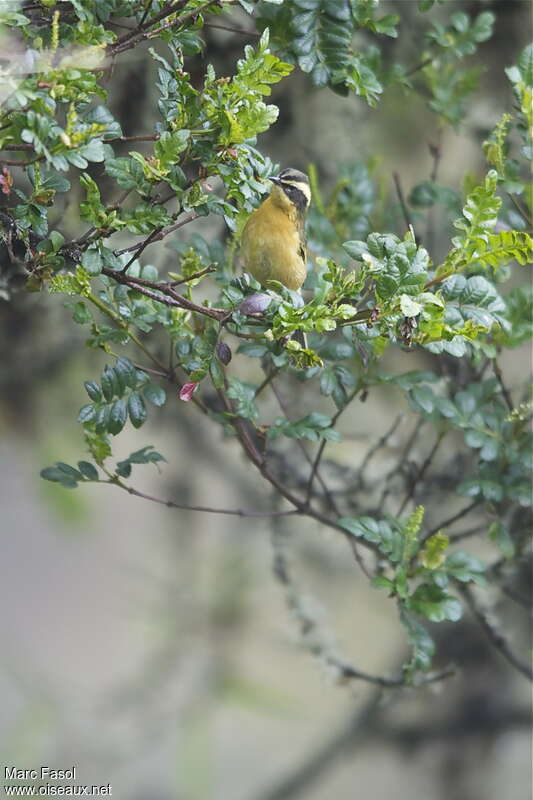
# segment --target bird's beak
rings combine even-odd
[[[269,176],[268,180],[275,184],[279,184],[281,183],[280,179],[276,176]]]

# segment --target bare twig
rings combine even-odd
[[[210,28],[218,29],[254,38],[260,38],[260,34],[255,31],[247,30],[242,29],[216,23],[205,23],[203,27]]]
[[[508,196],[516,209],[524,219],[529,225],[529,226],[533,226],[533,217],[528,213],[526,209],[522,207],[522,206],[514,195],[508,192]]]
[[[497,626],[490,618],[487,613],[481,610],[476,601],[472,591],[469,586],[456,581],[455,585],[465,600],[473,615],[480,625],[489,640],[496,649],[515,669],[531,681],[533,681],[533,670],[529,665],[524,663],[512,652],[507,641],[500,631]]]
[[[422,481],[438,450],[447,432],[443,430],[438,433],[435,443],[416,475],[412,480],[409,488],[397,512],[396,516],[400,516],[408,502],[413,498],[417,485]]]
[[[510,412],[514,411],[514,405],[509,391],[505,383],[504,384],[503,374],[501,369],[496,358],[493,358],[491,363],[495,375],[497,379],[504,399]]]
[[[445,529],[458,520],[464,517],[480,505],[481,500],[476,499],[469,505],[465,507],[455,514],[441,522],[423,536],[420,541],[420,547],[424,545],[426,541],[441,530]]]
[[[408,208],[405,199],[399,175],[397,172],[393,172],[393,177],[398,197],[402,211],[405,223],[408,230],[414,230],[412,224]]]
[[[115,251],[114,254],[118,256],[127,253],[136,253],[135,258],[150,244],[156,241],[160,241],[172,232],[195,220],[198,216],[197,212],[191,211],[184,218],[169,226],[155,229],[144,241],[133,246]]]
[[[327,441],[326,439],[323,439],[317,452],[308,481],[306,499],[309,503],[312,493],[313,483],[318,470],[319,466]],[[333,415],[331,423],[331,428],[333,428],[342,414],[348,407],[362,388],[362,386],[358,385],[347,398],[345,404]],[[334,504],[331,508],[335,509]]]
[[[273,511],[259,511],[251,509],[227,509],[198,505],[191,505],[183,504],[170,500],[165,500],[145,493],[125,484],[121,481],[116,479],[102,482],[109,485],[115,485],[132,495],[171,508],[189,511],[244,517],[264,518],[294,516],[300,514],[299,510]]]
[[[121,271],[107,268],[103,268],[101,272],[119,283],[129,286],[134,289],[156,301],[172,307],[177,307],[207,316],[222,322],[231,312],[226,309],[212,308],[205,306],[200,306],[184,297],[177,292],[167,283],[159,283],[150,281],[125,274]]]
[[[385,447],[389,439],[393,435],[403,419],[404,415],[400,412],[397,416],[390,427],[378,440],[373,446],[369,448],[358,470],[358,487],[364,487],[364,474],[370,462],[375,455],[381,448]]]

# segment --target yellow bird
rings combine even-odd
[[[270,178],[273,186],[269,196],[250,216],[243,230],[241,245],[241,257],[244,269],[264,286],[271,280],[278,281],[291,290],[299,290],[304,282],[307,274],[306,259],[306,247],[304,227],[305,215],[310,203],[311,195],[308,177],[302,172],[288,167],[276,177]]]

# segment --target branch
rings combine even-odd
[[[509,391],[503,380],[503,374],[501,369],[495,357],[491,361],[494,373],[497,379],[503,396],[508,408],[510,412],[514,412],[514,405]]]
[[[102,273],[119,283],[127,286],[156,301],[172,307],[177,307],[221,321],[225,320],[231,313],[229,309],[213,308],[205,306],[200,306],[184,297],[174,290],[170,283],[159,283],[150,281],[125,274],[121,271],[114,270],[107,268],[103,268]]]
[[[375,445],[369,448],[358,470],[358,488],[364,488],[364,473],[374,455],[383,447],[385,446],[400,424],[405,414],[400,413],[397,416],[391,426],[378,440]]]
[[[340,517],[340,513],[336,510],[334,501],[328,488],[320,475],[317,476],[330,506],[335,513]],[[285,417],[289,419],[288,411],[278,390],[273,381],[272,380],[271,387],[272,391]],[[308,464],[313,465],[314,468],[313,462],[303,443],[300,439],[296,439],[297,446],[298,446]],[[306,502],[309,503],[310,499],[310,493],[306,497]],[[325,443],[324,439],[321,444],[322,450]],[[316,468],[313,474],[316,475]]]
[[[500,632],[496,625],[485,612],[480,609],[469,586],[455,581],[456,586],[468,605],[473,615],[480,625],[489,640],[496,649],[515,669],[531,681],[533,681],[533,670],[529,665],[524,663],[512,652],[506,639]]]
[[[178,0],[178,2],[167,5],[159,13],[149,20],[140,23],[138,27],[132,31],[124,35],[107,47],[106,52],[107,56],[113,57],[123,52],[136,46],[146,40],[157,36],[164,31],[181,24],[190,19],[199,15],[210,6],[216,5],[220,6],[220,0],[208,0],[199,6],[177,17],[173,20],[162,23],[160,26],[152,30],[147,30],[157,22],[160,22],[175,13],[185,4],[186,0]]]
[[[250,31],[242,29],[216,23],[204,23],[204,27],[218,29],[250,37],[256,38],[260,38],[261,34],[254,31]]]
[[[407,504],[413,497],[418,483],[422,480],[427,470],[431,464],[438,449],[446,434],[446,431],[440,431],[432,448],[418,472],[416,476],[412,481],[408,491],[405,496],[403,501],[397,512],[396,516],[399,517]]]
[[[181,504],[171,500],[165,500],[142,492],[132,487],[125,484],[119,478],[101,482],[110,485],[114,485],[126,491],[131,495],[171,508],[190,511],[244,517],[266,518],[292,516],[300,514],[299,510],[275,511],[260,511],[248,509],[226,509],[197,505],[193,505]]]
[[[395,183],[396,189],[404,218],[408,230],[414,230],[412,224],[408,208],[406,203],[401,184],[399,175],[397,172],[393,172],[393,178]]]
[[[478,498],[469,505],[450,517],[440,523],[422,537],[420,541],[420,548],[424,545],[426,541],[441,530],[446,528],[456,521],[464,517],[480,505],[481,501]]]
[[[246,454],[265,480],[282,496],[290,502],[303,515],[322,523],[326,526],[341,533],[348,541],[354,551],[354,536],[333,519],[310,506],[305,500],[300,498],[287,489],[283,482],[276,477],[270,470],[264,456],[257,448],[251,439],[245,425],[245,420],[237,416],[227,396],[222,388],[217,388],[217,392],[227,412],[231,415],[229,420],[235,431],[238,439]],[[357,543],[377,554],[379,551],[376,544],[361,539]]]
[[[142,242],[130,247],[115,251],[113,253],[117,256],[127,253],[134,252],[136,253],[135,259],[150,243],[161,240],[164,238],[170,233],[180,228],[198,218],[198,214],[196,212],[192,211],[181,220],[165,228],[157,228]]]
[[[314,461],[312,467],[311,473],[309,477],[306,496],[306,502],[309,503],[312,495],[313,482],[318,471],[319,466],[327,441],[326,439],[323,439],[320,445]],[[362,388],[359,384],[348,397],[345,404],[338,410],[332,418],[331,427],[332,429],[342,414],[351,403]],[[335,510],[335,505],[332,505],[333,510]]]
[[[284,589],[286,603],[298,626],[302,644],[305,648],[309,652],[322,663],[334,669],[337,674],[339,680],[361,680],[383,688],[397,688],[407,685],[405,676],[390,678],[372,675],[360,670],[345,662],[336,654],[329,634],[321,635],[317,621],[310,608],[310,604],[292,578],[284,545],[284,536],[279,524],[273,524],[271,539],[274,557],[273,562],[273,571],[275,576]]]

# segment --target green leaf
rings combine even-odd
[[[81,472],[73,467],[62,462],[57,462],[54,466],[43,469],[40,473],[41,477],[46,480],[59,483],[65,488],[76,488],[79,481],[84,479]]]
[[[503,499],[503,487],[497,481],[476,478],[463,481],[457,486],[457,493],[462,496],[468,497],[479,498],[483,497],[486,501],[498,502]]]
[[[489,538],[495,543],[506,560],[514,557],[516,549],[514,543],[510,535],[508,527],[506,524],[500,521],[496,521],[489,526]]]
[[[116,362],[114,369],[118,374],[125,385],[134,389],[137,385],[137,372],[133,364],[129,358],[125,357],[119,357]]]
[[[145,398],[154,405],[159,407],[163,406],[166,400],[166,393],[164,389],[160,386],[151,382],[143,387],[143,393]]]
[[[446,620],[457,621],[461,618],[462,612],[462,608],[460,602],[454,597],[448,594],[442,589],[434,584],[429,584],[425,583],[420,585],[408,599],[408,608],[433,622],[440,622]]]
[[[101,386],[104,397],[106,401],[110,402],[114,395],[120,393],[118,382],[113,369],[106,365],[101,376]]]
[[[96,412],[96,407],[92,404],[87,404],[82,407],[78,415],[77,421],[82,424],[86,424],[95,420]]]
[[[98,246],[91,246],[82,254],[81,263],[83,267],[90,276],[95,276],[101,273],[103,262]]]
[[[150,183],[146,178],[141,164],[133,158],[122,157],[107,159],[105,163],[105,173],[114,178],[119,186],[125,189],[136,189],[141,195],[150,193]]]
[[[146,464],[151,463],[155,464],[166,460],[162,455],[153,449],[153,446],[149,445],[139,450],[134,452],[126,459],[117,463],[116,472],[122,477],[129,477],[132,470],[132,464]]]
[[[92,463],[85,461],[78,461],[78,468],[86,480],[95,481],[99,479],[98,471]]]
[[[114,435],[118,434],[123,428],[127,419],[127,406],[125,398],[120,398],[115,400],[111,407],[107,427],[108,432]]]
[[[147,416],[146,409],[142,396],[137,392],[132,392],[128,399],[128,410],[131,422],[135,428],[141,427],[145,421]]]
[[[487,584],[484,574],[486,568],[482,561],[476,557],[463,551],[456,551],[446,557],[443,568],[449,574],[456,579],[462,582],[466,582],[473,581],[479,585],[486,586]]]
[[[99,385],[93,381],[86,381],[84,384],[86,391],[92,401],[99,402],[102,396]]]
[[[242,381],[234,377],[230,377],[229,382],[228,397],[237,401],[236,404],[236,413],[241,417],[252,420],[256,420],[259,416],[259,412],[255,404],[256,386],[252,384]]]
[[[426,671],[430,669],[435,649],[435,644],[425,629],[415,617],[407,611],[403,605],[400,608],[400,619],[407,632],[408,641],[413,650],[411,659],[405,668],[407,677],[410,677],[413,671],[418,669]]]

